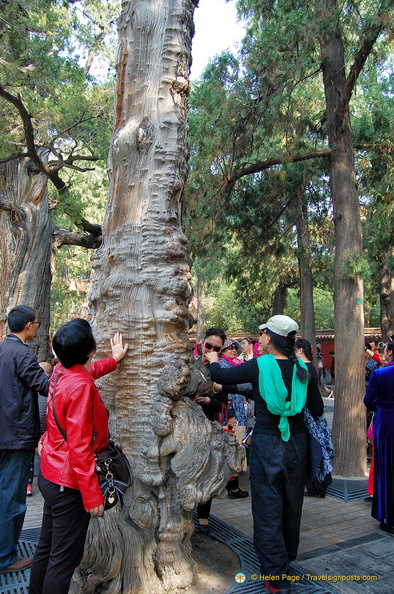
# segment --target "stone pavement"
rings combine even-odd
[[[394,539],[379,529],[378,522],[370,516],[370,504],[361,499],[346,501],[329,496],[323,499],[305,497],[301,531],[299,554],[294,566],[296,573],[303,574],[303,579],[326,587],[326,592],[336,592],[347,594],[358,592],[362,594],[394,594]],[[213,500],[212,512],[214,516],[250,538],[253,534],[252,518],[250,497],[238,500],[230,500],[226,498]],[[33,497],[28,498],[28,509],[23,529],[39,527],[41,522],[42,500],[36,486]],[[240,474],[240,484],[243,489],[250,490],[248,472]],[[327,418],[331,421],[334,401],[325,399]],[[300,586],[294,585],[294,593],[301,592]],[[235,590],[242,593],[242,585]],[[252,570],[258,575],[259,567]]]

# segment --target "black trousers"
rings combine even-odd
[[[308,438],[306,433],[298,434],[291,436],[288,442],[284,442],[280,436],[254,433],[252,439],[250,462],[250,474],[253,518],[254,526],[254,546],[260,562],[262,574],[280,575],[288,573],[289,562],[296,558],[299,542],[299,537],[305,479],[308,448]]]
[[[59,486],[47,480],[40,473],[38,479],[38,486],[45,500],[40,540],[34,558],[30,576],[29,594],[67,594],[74,570],[81,563],[90,516],[84,509],[81,494],[79,490]]]
[[[208,519],[210,514],[212,503],[212,499],[210,499],[206,502],[201,504],[198,504],[197,509],[197,515],[198,519]]]

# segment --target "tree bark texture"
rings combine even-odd
[[[343,42],[340,31],[335,24],[337,7],[336,0],[329,0],[323,4],[326,11],[325,18],[331,17],[331,21],[321,39],[321,48],[329,146],[332,150],[330,157],[330,185],[332,194],[336,241],[335,260],[334,287],[335,344],[336,364],[335,410],[333,424],[333,436],[335,451],[334,467],[337,475],[349,477],[360,477],[366,474],[365,430],[365,408],[361,399],[365,393],[364,366],[363,282],[350,263],[362,257],[362,237],[352,138],[349,114],[349,99],[344,105],[343,96],[346,80]]]
[[[48,211],[47,177],[37,169],[28,157],[0,164],[0,288],[0,311],[2,315],[18,304],[30,305],[35,308],[41,325],[31,346],[36,353],[39,360],[45,360],[49,354],[49,334],[50,316],[49,303],[51,276],[51,245],[52,225]]]
[[[393,254],[391,254],[384,257],[380,270],[380,314],[382,338],[385,342],[389,336],[394,333],[394,280],[390,264]]]
[[[73,592],[95,592],[104,588],[107,594],[161,592],[189,586],[196,576],[190,541],[193,530],[192,511],[195,505],[223,492],[229,476],[240,471],[243,453],[231,435],[225,434],[217,423],[211,423],[189,396],[207,392],[210,386],[205,367],[194,361],[187,333],[189,326],[188,304],[191,294],[187,244],[181,222],[183,191],[187,175],[187,111],[191,38],[194,3],[190,0],[134,0],[123,2],[119,25],[118,75],[115,124],[109,159],[110,189],[103,229],[103,243],[94,256],[93,265],[95,271],[91,295],[99,357],[108,354],[108,338],[116,331],[122,332],[131,349],[114,373],[100,380],[100,390],[109,409],[112,435],[121,443],[130,459],[135,483],[128,491],[123,511],[112,510],[90,525],[84,559],[72,587]]]

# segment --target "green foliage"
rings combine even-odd
[[[64,246],[58,251],[56,261],[56,266],[51,286],[51,330],[56,331],[62,324],[71,319],[80,315],[83,308],[87,308],[88,296],[90,285],[91,268],[90,261],[90,251],[76,246]]]
[[[240,332],[248,332],[252,334],[256,334],[259,326],[268,314],[270,305],[269,299],[265,307],[263,302],[257,303],[240,294],[235,283],[227,282],[219,276],[209,284],[208,291],[209,295],[207,299],[205,312],[206,326],[216,326],[224,329],[225,332],[235,333]],[[247,290],[245,292],[247,296]]]
[[[24,0],[0,0],[0,115],[2,122],[0,133],[0,158],[5,160],[27,154],[26,120],[23,121],[15,105],[7,100],[7,94],[21,101],[31,119],[34,147],[46,149],[50,169],[57,172],[66,188],[60,195],[54,186],[48,186],[51,215],[54,225],[68,229],[82,225],[82,219],[88,219],[99,225],[102,221],[108,185],[106,163],[112,129],[114,86],[114,59],[116,40],[115,20],[120,10],[120,0]],[[51,300],[54,328],[74,314],[86,300],[86,292],[90,276],[90,253],[74,246],[59,250],[56,258]],[[101,60],[99,69],[94,67],[97,58]]]
[[[83,309],[87,307],[90,287],[92,251],[78,246],[72,246],[64,245],[57,252],[54,273],[51,286],[51,327],[54,331],[63,323],[80,314]],[[93,171],[84,172],[72,171],[68,181],[70,186],[69,199],[67,203],[61,202],[53,212],[54,223],[60,228],[69,228],[75,220],[83,216],[90,220],[102,222],[104,215],[106,198],[108,191],[108,180],[105,162],[99,162]]]
[[[249,284],[244,287],[244,293],[239,292],[239,283],[227,281],[220,277],[210,283],[207,289],[208,296],[206,306],[206,327],[215,326],[223,328],[225,332],[234,333],[247,332],[251,334],[257,334],[259,325],[268,319],[272,314],[271,294],[256,301],[251,298],[248,290]],[[316,329],[327,329],[334,328],[334,307],[332,291],[314,288],[314,305],[315,325]],[[299,288],[290,288],[287,292],[284,314],[290,316],[300,323]],[[371,314],[371,321],[376,322],[376,303]]]
[[[32,120],[35,145],[48,147],[56,159],[61,155],[68,155],[83,151],[85,155],[97,155],[103,159],[102,147],[108,148],[113,106],[113,76],[110,83],[101,82],[99,86],[85,70],[79,52],[98,53],[103,45],[95,49],[92,33],[100,24],[93,25],[93,20],[86,15],[95,7],[98,17],[103,18],[103,2],[64,2],[53,0],[26,0],[23,4],[15,0],[0,2],[0,86],[12,95],[20,97]],[[15,107],[6,101],[3,96],[0,100],[0,108],[3,124],[0,134],[0,159],[24,153],[26,141],[24,128]],[[120,2],[105,3],[105,15],[112,9],[112,23]]]
[[[212,62],[194,88],[191,97],[191,173],[187,191],[187,211],[186,226],[193,254],[212,262],[210,268],[213,278],[219,267],[221,278],[234,282],[238,295],[248,294],[257,304],[262,293],[270,298],[279,281],[291,286],[297,279],[297,258],[300,254],[294,232],[298,214],[295,197],[300,190],[306,200],[314,281],[319,290],[332,292],[335,244],[328,179],[328,162],[324,159],[259,169],[245,177],[243,171],[252,164],[260,164],[273,157],[315,151],[327,144],[326,102],[323,85],[319,37],[333,30],[343,39],[347,74],[362,44],[376,22],[383,22],[383,33],[376,41],[367,63],[359,77],[357,88],[350,103],[364,222],[366,236],[364,257],[351,257],[345,272],[352,277],[360,274],[365,281],[367,304],[374,302],[378,285],[379,266],[384,248],[393,245],[394,214],[392,197],[393,111],[392,5],[379,1],[340,4],[334,17],[326,16],[318,3],[283,0],[273,3],[267,0],[237,0],[238,14],[247,20],[247,32],[240,55],[236,58],[227,52]],[[330,314],[324,314],[321,325],[327,325]],[[227,249],[228,245],[237,246],[236,251]]]
[[[344,275],[351,279],[355,281],[359,278],[369,280],[371,272],[369,264],[367,260],[364,256],[360,256],[354,253],[348,253],[348,262],[342,266],[342,271]]]

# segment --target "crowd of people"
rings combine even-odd
[[[123,345],[122,334],[116,333],[110,342],[113,356],[93,363],[96,345],[90,324],[85,319],[74,319],[62,326],[54,335],[53,345],[58,361],[53,371],[38,363],[36,356],[26,343],[34,338],[40,322],[34,309],[28,306],[18,305],[9,312],[7,320],[10,332],[0,344],[0,499],[2,510],[0,517],[0,572],[11,572],[31,568],[29,594],[67,594],[73,573],[81,560],[90,517],[103,515],[104,501],[96,472],[95,455],[105,450],[108,444],[108,412],[93,381],[115,370],[119,361],[125,356],[129,345]],[[39,543],[34,557],[19,557],[17,548],[26,510],[26,498],[35,447],[41,456],[38,485],[44,499],[43,518]],[[46,411],[46,429],[43,435],[40,429],[38,395],[48,396]],[[65,440],[59,429],[59,422],[67,435]]]
[[[216,409],[223,411],[223,406],[235,411],[235,418],[244,423],[248,397],[254,400],[254,421],[249,460],[254,530],[254,543],[263,575],[278,577],[266,581],[266,592],[289,592],[289,582],[282,576],[288,574],[290,562],[296,558],[299,542],[300,524],[308,461],[308,433],[304,419],[304,410],[306,406],[314,420],[323,415],[324,408],[316,374],[310,373],[307,364],[295,353],[298,324],[288,316],[276,315],[259,327],[260,333],[257,356],[253,356],[253,348],[244,347],[252,356],[240,358],[236,357],[236,342],[226,338],[222,330],[213,327],[208,330],[202,342],[202,360],[209,368],[215,393],[207,397],[196,397],[195,401],[204,406],[212,406],[212,401],[220,402]],[[208,524],[208,515],[202,518],[199,505],[199,521],[204,533]],[[236,394],[243,397],[243,406],[234,403]],[[226,423],[223,418],[218,417],[219,422]],[[249,346],[254,342],[248,339]],[[234,498],[229,490],[229,497]]]
[[[20,304],[8,313],[9,334],[0,344],[0,500],[3,508],[0,520],[0,572],[16,571],[31,567],[30,594],[67,594],[74,570],[81,560],[90,518],[103,515],[103,498],[95,469],[95,456],[106,448],[108,441],[108,412],[94,383],[95,379],[114,371],[127,352],[121,334],[116,333],[110,342],[112,356],[93,363],[96,345],[90,324],[86,320],[76,319],[64,324],[53,337],[53,347],[58,361],[54,367],[39,362],[27,343],[34,338],[40,323],[34,309]],[[275,315],[259,327],[259,341],[247,336],[240,343],[230,338],[220,328],[208,328],[201,344],[195,346],[195,355],[208,367],[212,381],[212,393],[194,396],[194,400],[210,421],[217,421],[243,445],[250,430],[250,447],[248,454],[255,548],[261,565],[261,574],[275,577],[267,580],[265,586],[267,592],[289,592],[290,584],[283,576],[289,573],[289,565],[297,556],[304,491],[315,488],[322,497],[330,477],[330,460],[333,455],[319,383],[319,375],[313,363],[311,343],[297,335],[299,325],[289,316]],[[364,403],[373,414],[374,464],[372,514],[380,523],[381,529],[394,537],[394,483],[391,472],[394,455],[393,427],[394,417],[394,340],[373,349],[370,343],[365,344],[366,362],[373,361],[366,369],[367,388]],[[34,559],[19,556],[17,547],[26,509],[26,496],[32,485],[32,461],[36,447],[40,457],[38,483],[44,502],[41,536]],[[209,518],[212,499],[197,505],[198,527],[201,532],[210,533]],[[250,493],[240,488],[237,475],[228,480],[227,489],[229,499],[245,499]],[[39,395],[47,401],[45,423],[40,426]],[[318,446],[320,458],[313,467],[311,452],[314,441]],[[334,353],[332,353],[332,375],[334,375]]]

